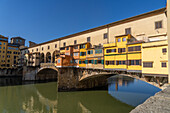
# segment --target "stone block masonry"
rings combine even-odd
[[[170,113],[170,85],[168,86],[167,87],[167,88],[157,93],[153,96],[148,99],[142,104],[138,106],[133,110],[129,113]]]

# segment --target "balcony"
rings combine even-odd
[[[116,43],[112,42],[108,43],[103,45],[104,48],[111,47],[115,47],[116,45]]]

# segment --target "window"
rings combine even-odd
[[[116,49],[111,49],[111,52],[116,52]]]
[[[74,44],[77,44],[77,40],[74,40]]]
[[[128,52],[139,51],[141,51],[141,46],[136,46],[132,47],[128,47]]]
[[[126,37],[124,37],[123,40],[124,43],[126,41]]]
[[[106,52],[106,53],[110,53],[111,51],[111,49],[107,49]]]
[[[126,52],[126,49],[124,48],[122,48],[122,52]]]
[[[162,27],[162,21],[159,21],[155,22],[155,29],[163,28]]]
[[[153,66],[153,62],[143,62],[143,67],[146,68],[152,68]]]
[[[87,53],[88,55],[93,54],[93,50],[88,50]]]
[[[126,35],[131,34],[131,28],[127,28],[126,27],[125,32]]]
[[[38,47],[37,50],[38,52]]]
[[[106,39],[108,38],[108,33],[104,33],[103,38]]]
[[[163,67],[167,67],[167,63],[166,62],[162,62],[161,65]]]
[[[43,46],[42,49],[43,51]]]
[[[86,56],[86,52],[80,52],[80,56]]]
[[[131,65],[134,65],[134,63],[135,65],[134,60],[132,60],[130,61]]]
[[[89,61],[87,62],[92,64],[93,62],[93,60],[87,60]]]
[[[69,47],[67,47],[66,50],[69,50]]]
[[[74,46],[74,49],[78,49],[78,46]]]
[[[97,60],[97,64],[102,64],[102,61],[101,60]]]
[[[66,42],[64,42],[63,44],[64,48],[66,46]]]
[[[118,42],[121,42],[121,38],[118,38]]]
[[[167,51],[166,47],[165,49],[164,47],[162,50],[162,53],[166,53]]]
[[[141,60],[128,60],[128,65],[141,65]]]
[[[32,51],[33,52],[34,52],[33,48]]]
[[[72,55],[77,56],[78,56],[78,53],[75,53]]]
[[[78,60],[74,60],[74,63],[78,64]]]
[[[90,39],[92,38],[88,37],[87,38],[87,42],[90,42]]]
[[[111,66],[112,65],[115,65],[115,61],[110,61]]]
[[[85,48],[85,44],[81,45],[80,44],[80,49],[81,49]]]
[[[140,65],[140,60],[135,60],[136,65]]]
[[[107,53],[116,52],[116,49],[107,49],[106,51]]]
[[[126,49],[124,48],[118,48],[118,53],[126,52]]]
[[[102,50],[103,49],[97,49],[96,51],[95,49],[95,54],[99,54],[103,53]]]
[[[128,52],[129,52],[133,51],[133,47],[128,47]]]
[[[58,59],[58,63],[60,63],[60,59]]]
[[[137,51],[141,51],[141,46],[135,46],[134,50]]]
[[[50,46],[48,46],[48,49],[50,49]]]
[[[109,61],[106,61],[105,64],[108,65],[109,65]]]
[[[57,48],[57,44],[55,44],[55,48]]]

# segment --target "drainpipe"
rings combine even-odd
[[[169,70],[168,75],[168,83],[170,83],[170,0],[167,0],[167,29],[168,43],[168,72]]]

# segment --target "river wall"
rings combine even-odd
[[[22,82],[22,69],[18,68],[19,69],[0,69],[0,86],[13,85],[21,84]]]
[[[139,105],[129,113],[170,113],[170,85],[168,85],[167,88],[166,88],[163,90],[157,93],[153,96],[146,100],[143,104]]]

